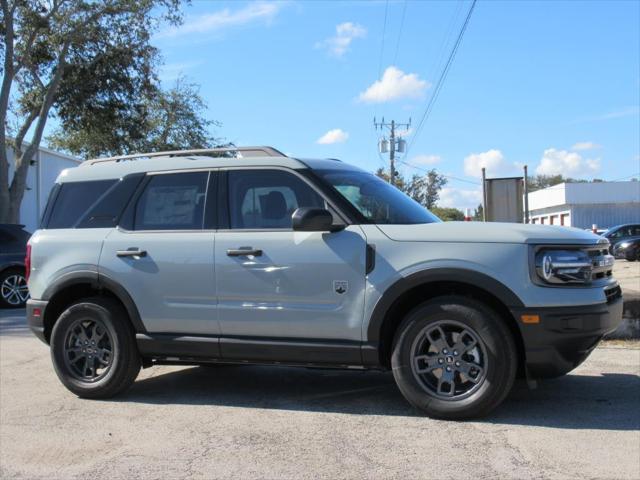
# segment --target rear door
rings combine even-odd
[[[327,207],[327,202],[307,181],[295,172],[282,169],[229,169],[226,183],[221,176],[221,193],[229,205],[222,215],[221,228],[226,223],[228,228],[219,229],[216,236],[215,258],[219,318],[223,337],[235,337],[239,343],[250,337],[277,341],[299,339],[325,339],[360,341],[364,300],[366,240],[360,227],[354,225],[337,232],[294,232],[291,225],[291,215],[297,207]],[[221,343],[222,355],[231,351],[226,341]]]
[[[216,173],[207,171],[189,171],[176,173],[152,173],[147,175],[138,193],[124,214],[121,227],[112,230],[105,240],[100,260],[100,273],[123,286],[134,300],[147,331],[151,333],[168,333],[218,335],[220,331],[216,317],[216,297],[214,275],[214,242],[213,217],[215,213],[215,194],[207,196],[208,191],[215,192]]]

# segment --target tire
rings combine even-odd
[[[63,312],[53,327],[51,338],[51,355],[55,370],[61,382],[72,392],[82,398],[101,399],[113,397],[127,389],[135,380],[141,367],[141,360],[135,341],[135,335],[126,313],[120,304],[113,300],[103,297],[92,297],[73,304]]]
[[[0,273],[0,307],[9,308],[20,308],[24,307],[29,297],[26,280],[24,274],[24,269],[11,267]]]
[[[410,312],[399,327],[393,342],[391,364],[394,377],[401,392],[411,404],[433,418],[446,419],[468,419],[485,415],[502,402],[512,388],[518,365],[518,355],[512,334],[500,316],[479,301],[462,296],[452,295],[435,298],[422,304]],[[451,371],[445,372],[447,365]]]
[[[630,262],[633,262],[639,259],[640,259],[640,251],[638,252],[633,251],[629,251],[625,253],[625,259]]]

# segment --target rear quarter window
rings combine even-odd
[[[116,183],[116,180],[100,180],[98,181],[76,182],[64,183],[60,185],[59,191],[56,196],[46,228],[53,229],[73,228],[85,214],[110,187]]]

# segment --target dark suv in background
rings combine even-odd
[[[25,274],[25,260],[27,244],[31,234],[24,229],[24,225],[8,224],[0,224],[0,307],[11,307],[15,308],[24,306],[29,296]]]

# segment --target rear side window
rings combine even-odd
[[[72,228],[107,190],[116,183],[116,180],[101,180],[97,181],[77,182],[64,183],[60,186],[59,191],[56,197],[46,228],[55,229]]]
[[[191,230],[203,228],[204,209],[208,176],[208,172],[190,172],[186,173],[153,175],[148,182],[137,203],[135,213],[134,230]]]
[[[144,178],[144,174],[132,174],[119,181],[100,198],[88,211],[82,220],[77,226],[77,228],[108,228],[116,226],[122,212],[124,210],[140,182]]]

